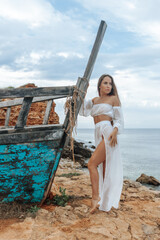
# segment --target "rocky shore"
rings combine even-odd
[[[55,239],[66,240],[64,239],[73,240],[84,239],[88,240],[93,239],[114,239],[139,240],[143,239],[148,240],[156,240],[160,239],[160,192],[151,190],[137,182],[125,179],[119,207],[119,209],[112,208],[110,212],[103,212],[98,210],[93,214],[89,214],[91,193],[91,186],[88,172],[81,169],[81,165],[78,163],[74,163],[68,159],[61,159],[61,160],[51,191],[52,192],[51,197],[55,197],[55,194],[59,194],[59,187],[66,189],[66,194],[73,197],[71,199],[65,207],[44,204],[36,213],[35,217],[31,217],[28,213],[27,217],[19,216],[19,218],[0,219],[0,240],[51,240]]]
[[[87,167],[86,160],[90,158],[92,154],[92,151],[87,147],[85,147],[83,142],[77,142],[79,141],[74,140],[74,154],[75,162],[76,162],[80,163],[81,167],[85,168]],[[67,158],[71,159],[73,158],[70,146],[70,141],[67,146],[66,145],[63,151],[62,158]],[[93,145],[92,148],[94,147]]]

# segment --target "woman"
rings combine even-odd
[[[95,213],[94,212],[98,206],[100,210],[109,211],[112,207],[118,208],[121,193],[123,184],[123,171],[122,162],[120,158],[120,151],[118,142],[117,138],[117,134],[121,133],[123,129],[123,116],[120,102],[115,84],[113,79],[110,75],[104,74],[99,79],[97,87],[98,89],[99,97],[96,97],[91,100],[87,101],[84,100],[80,110],[80,115],[85,116],[91,115],[94,119],[95,127],[95,141],[96,149],[92,155],[88,163],[88,169],[89,169],[92,188],[91,213]]]

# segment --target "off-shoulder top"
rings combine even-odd
[[[106,115],[112,118],[113,122],[113,128],[117,127],[118,129],[118,134],[122,133],[124,126],[124,122],[122,110],[121,106],[113,106],[107,103],[105,103],[93,104],[92,99],[91,99],[87,101],[84,98],[84,101],[81,106],[79,113],[82,116],[87,116],[91,115],[93,117],[100,115]]]

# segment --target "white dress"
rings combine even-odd
[[[118,135],[123,131],[124,122],[123,118],[122,109],[120,106],[113,106],[107,103],[93,104],[92,100],[87,101],[85,99],[80,109],[79,114],[83,116],[87,116],[91,115],[92,117],[104,114],[113,118],[113,127],[110,121],[102,121],[96,124],[95,125],[95,146],[97,147],[102,140],[102,135],[105,141],[106,159],[105,176],[103,181],[103,162],[98,166],[99,178],[99,194],[101,199],[99,203],[100,204],[99,209],[103,211],[109,211],[113,207],[118,209],[122,189],[123,185],[123,169],[121,157],[120,155],[119,140],[117,139],[118,144],[115,145],[115,147],[111,147],[109,144],[108,138],[112,131],[113,131],[114,127],[118,127]]]

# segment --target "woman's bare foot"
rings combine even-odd
[[[100,201],[100,197],[97,199],[92,199],[91,202],[91,208],[90,212],[91,214],[95,212],[95,211],[99,206],[98,202]]]

